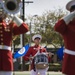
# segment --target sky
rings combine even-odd
[[[52,10],[52,11],[56,9],[63,8],[61,9],[66,10],[65,5],[66,7],[66,4],[71,0],[24,0],[27,1],[33,1],[33,3],[28,3],[30,4],[25,3],[25,16],[32,15],[41,15],[46,11]]]

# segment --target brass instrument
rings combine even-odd
[[[2,6],[4,10],[7,14],[15,14],[19,12],[22,7],[22,5],[21,0],[3,0],[2,2]]]

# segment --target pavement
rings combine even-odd
[[[49,71],[48,70],[47,75],[65,75],[60,72],[50,71]],[[25,74],[23,75],[27,74],[30,74],[30,71],[19,71],[15,72],[14,70],[14,75],[17,74],[17,75],[20,74],[18,75]]]

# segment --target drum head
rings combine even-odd
[[[42,53],[39,54],[34,57],[34,63],[36,68],[39,69],[44,69],[48,67],[48,59],[46,55]]]

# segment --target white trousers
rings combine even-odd
[[[0,71],[0,75],[13,75],[13,72],[9,71],[8,72]]]
[[[37,71],[31,70],[30,75],[46,75],[48,68],[44,69],[41,69],[43,70],[37,69],[35,70]]]

